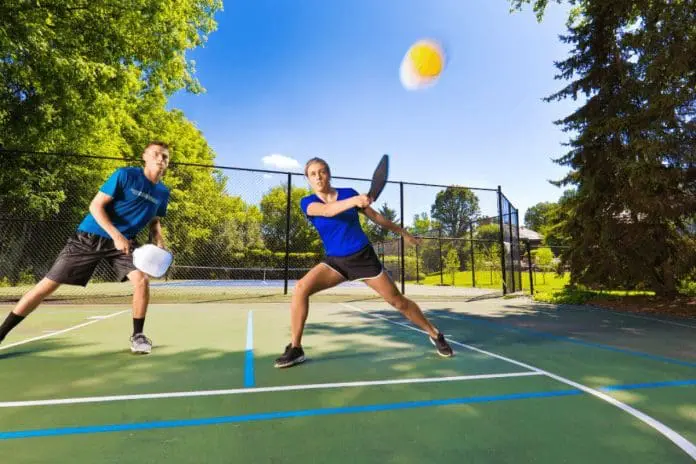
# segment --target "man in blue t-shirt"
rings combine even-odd
[[[104,259],[112,267],[119,281],[130,280],[134,286],[133,301],[133,333],[131,337],[131,352],[142,354],[150,354],[153,343],[142,333],[149,300],[149,281],[147,275],[134,267],[131,251],[137,247],[135,236],[149,224],[150,235],[157,246],[164,247],[160,219],[165,216],[169,197],[169,190],[160,182],[169,164],[169,146],[163,142],[155,141],[148,144],[143,152],[144,168],[130,167],[117,169],[102,186],[89,206],[89,212],[79,225],[75,234],[70,238],[46,276],[32,289],[24,295],[0,327],[0,341],[47,297],[63,284],[86,286],[98,264]]]

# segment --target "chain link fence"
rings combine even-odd
[[[170,188],[171,198],[163,226],[166,245],[176,258],[166,277],[152,280],[152,295],[162,301],[214,301],[252,296],[286,295],[292,291],[293,284],[324,258],[321,240],[300,209],[300,199],[311,193],[303,174],[268,170],[204,166],[187,163],[172,163],[163,181]],[[518,220],[518,212],[499,189],[473,188],[390,181],[373,208],[420,239],[416,246],[375,225],[361,215],[364,227],[387,271],[403,292],[416,296],[466,296],[514,292],[522,289]],[[0,194],[0,301],[15,301],[48,272],[56,257],[87,212],[89,203],[100,186],[116,168],[139,165],[139,161],[65,154],[0,152],[4,165],[4,186],[13,181],[6,176],[27,176],[27,182],[36,182],[23,191],[21,185]],[[87,288],[63,286],[54,294],[55,299],[111,301],[130,294],[130,286],[114,282],[115,275],[107,264],[101,263]],[[332,184],[367,192],[371,180],[336,176]],[[363,283],[344,283],[332,291],[338,294],[373,294]],[[140,244],[150,241],[146,230],[136,238]]]
[[[520,242],[522,255],[520,261],[521,278],[526,289],[532,294],[543,292],[549,293],[560,290],[570,282],[570,272],[562,263],[560,257],[560,253],[569,247],[558,245],[550,246],[542,245],[537,242],[532,243],[529,240]]]

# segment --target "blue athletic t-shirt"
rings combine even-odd
[[[324,203],[317,195],[313,194],[301,199],[301,207],[304,213],[317,230],[322,240],[327,256],[335,256],[339,257],[351,255],[359,251],[370,243],[360,224],[358,209],[354,207],[332,217],[312,216],[307,215],[307,207],[314,202]],[[360,194],[352,188],[337,188],[338,195],[336,200],[344,200]]]
[[[161,183],[154,184],[146,177],[142,168],[136,167],[129,167],[117,169],[99,190],[114,199],[106,205],[105,209],[113,225],[128,239],[133,239],[155,217],[165,217],[169,196],[169,190]],[[97,222],[90,212],[78,226],[78,231],[96,234],[110,239],[109,235]]]

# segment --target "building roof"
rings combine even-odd
[[[527,228],[523,226],[520,226],[519,231],[519,236],[520,240],[529,240],[531,243],[536,241],[541,242],[544,236],[533,230]]]

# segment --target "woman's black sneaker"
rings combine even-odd
[[[430,341],[436,348],[439,355],[443,357],[452,357],[454,354],[453,350],[446,340],[443,334],[440,332],[436,338],[429,337]]]
[[[300,347],[294,347],[290,344],[288,344],[285,349],[284,353],[280,357],[276,359],[274,367],[279,368],[283,368],[290,367],[294,365],[299,364],[305,361],[304,350]]]

